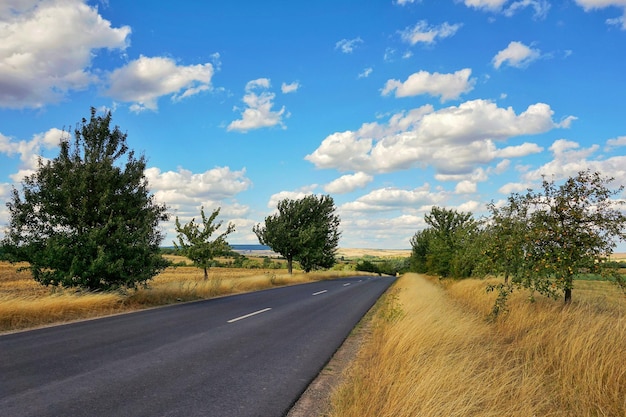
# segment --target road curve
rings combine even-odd
[[[30,416],[134,416],[157,416],[276,417],[283,416],[325,364],[360,319],[395,279],[379,277],[353,277],[286,287],[138,312],[0,336],[0,415],[13,417]]]

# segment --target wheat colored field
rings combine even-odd
[[[617,288],[606,282],[576,282],[573,303],[565,308],[562,302],[538,297],[534,303],[528,302],[527,293],[516,293],[511,301],[509,313],[492,323],[485,319],[494,303],[493,295],[485,292],[486,281],[470,279],[456,282],[443,286],[438,280],[415,274],[407,274],[402,277],[380,303],[372,325],[372,334],[346,375],[346,382],[334,393],[331,417],[428,417],[432,416],[461,417],[529,417],[534,416],[583,417],[626,417],[626,298]]]
[[[209,272],[210,279],[205,281],[202,270],[189,265],[185,266],[170,267],[150,281],[148,287],[124,292],[93,293],[69,289],[47,288],[36,283],[28,272],[17,272],[18,265],[0,262],[0,332],[27,328],[124,312],[172,303],[205,299],[225,295],[253,291],[280,286],[366,273],[336,270],[305,273],[296,270],[290,277],[285,269],[211,268]],[[183,257],[169,257],[173,262],[185,262]]]
[[[366,256],[381,258],[393,258],[408,257],[412,254],[410,249],[379,249],[357,248],[339,248],[337,252],[337,256],[342,256],[346,258],[358,258]]]

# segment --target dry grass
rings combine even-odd
[[[379,249],[357,248],[339,248],[337,252],[337,256],[343,256],[347,258],[357,258],[367,256],[375,257],[384,259],[389,258],[410,257],[412,251],[409,249]]]
[[[606,298],[612,300],[610,306],[596,303],[596,295],[586,298],[582,289],[573,294],[581,300],[566,308],[561,303],[541,298],[530,304],[523,293],[511,299],[509,314],[495,323],[484,320],[493,303],[493,295],[485,294],[485,281],[469,280],[453,283],[446,289],[422,276],[411,274],[404,276],[397,282],[395,295],[389,296],[376,316],[371,340],[365,345],[347,375],[347,382],[337,390],[333,398],[332,417],[473,416],[607,416],[622,417],[626,415],[626,350],[624,346],[626,331],[626,300],[613,296],[612,287],[607,288]]]
[[[205,281],[202,270],[191,266],[170,267],[150,281],[149,287],[125,292],[97,293],[44,287],[36,283],[28,272],[17,272],[16,267],[8,263],[0,262],[0,331],[14,330],[129,311],[132,310],[178,302],[205,299],[225,295],[259,290],[274,287],[358,274],[353,271],[322,271],[305,274],[297,271],[290,277],[285,270],[242,269],[230,268],[213,268],[209,270],[210,279]]]

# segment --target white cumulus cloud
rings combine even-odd
[[[621,136],[619,137],[607,140],[605,148],[605,150],[609,151],[614,149],[614,148],[626,146],[626,136]]]
[[[342,176],[333,181],[325,186],[323,190],[329,193],[342,194],[350,192],[358,188],[362,188],[374,180],[373,176],[362,172],[358,172],[358,173],[347,175]]]
[[[502,7],[508,0],[464,0],[464,4],[468,7],[472,7],[477,9],[496,10],[500,10]]]
[[[464,4],[468,7],[474,8],[480,10],[496,13],[503,13],[505,16],[510,17],[520,10],[530,7],[534,10],[534,18],[539,19],[545,18],[551,6],[549,0],[519,0],[509,3],[509,0],[464,0]]]
[[[418,208],[422,206],[428,206],[436,204],[442,201],[446,196],[444,192],[433,192],[430,188],[430,184],[425,184],[424,186],[410,190],[393,187],[389,187],[377,189],[359,198],[352,202],[346,203],[341,206],[342,211],[354,211],[365,212],[372,211],[376,212],[396,210],[408,208]]]
[[[606,158],[598,154],[602,148],[599,144],[593,144],[587,147],[583,147],[577,142],[565,139],[560,139],[553,142],[549,149],[552,155],[553,159],[540,166],[533,170],[529,170],[522,175],[522,184],[535,184],[532,188],[538,185],[544,176],[549,179],[557,181],[575,176],[578,172],[589,169],[590,170],[600,172],[615,179],[613,186],[617,187],[620,184],[626,184],[626,155],[618,155]],[[514,188],[514,184],[509,186],[502,191],[508,191]]]
[[[542,149],[531,143],[499,149],[495,142],[503,142],[511,137],[543,133],[552,129],[566,127],[567,123],[558,123],[553,120],[553,111],[548,104],[536,103],[517,115],[511,107],[503,108],[488,100],[471,100],[458,105],[435,110],[428,106],[390,117],[386,126],[375,123],[364,124],[358,131],[337,132],[326,137],[315,151],[304,158],[320,168],[371,173],[391,172],[416,167],[433,166],[438,174],[458,174],[471,172],[478,166],[499,159],[518,157],[538,152]]]
[[[67,92],[81,90],[100,81],[91,67],[92,60],[99,49],[126,50],[131,29],[127,26],[112,28],[110,22],[102,18],[95,7],[91,7],[79,0],[21,1],[3,2],[0,6],[0,107],[15,108],[37,108],[62,100]]]
[[[189,202],[200,203],[204,200],[220,200],[232,197],[250,187],[251,181],[245,176],[247,170],[233,171],[228,167],[217,167],[198,174],[180,167],[178,171],[170,171],[162,172],[157,166],[146,169],[145,174],[157,200],[163,203],[174,206],[182,202]]]
[[[512,41],[506,48],[498,52],[494,57],[492,61],[494,68],[499,69],[504,63],[512,67],[521,68],[525,67],[532,62],[538,59],[541,55],[540,50],[531,48],[518,41]]]
[[[503,158],[519,158],[525,156],[542,152],[544,148],[534,143],[526,143],[516,146],[511,146],[501,149],[496,152],[498,157]]]
[[[548,0],[518,0],[520,1],[515,1],[511,4],[503,11],[506,17],[510,17],[514,15],[517,11],[530,7],[534,10],[534,19],[544,19],[547,15],[551,7],[551,6]]]
[[[146,169],[144,173],[148,181],[150,189],[158,203],[165,204],[172,215],[171,219],[161,224],[167,236],[165,242],[169,244],[176,235],[175,229],[174,218],[178,217],[183,224],[194,218],[198,218],[200,214],[200,207],[204,207],[206,214],[220,207],[220,215],[217,221],[232,222],[236,227],[236,232],[230,237],[234,239],[241,238],[247,238],[251,227],[251,221],[244,218],[249,212],[249,207],[236,202],[235,197],[240,193],[247,190],[252,184],[251,180],[247,178],[245,168],[240,170],[232,170],[228,167],[218,167],[202,172],[195,173],[182,167],[175,171],[162,171],[157,167],[151,167]],[[246,230],[239,230],[242,226]]]
[[[575,0],[576,3],[582,7],[586,11],[591,11],[597,9],[601,9],[611,7],[622,8],[623,15],[619,17],[606,20],[608,24],[621,25],[622,30],[626,30],[626,0]]]
[[[471,194],[476,192],[477,190],[477,186],[476,182],[471,181],[467,180],[463,180],[458,183],[457,184],[455,188],[455,193],[458,194]]]
[[[440,96],[442,102],[448,100],[458,98],[461,94],[466,93],[472,90],[475,83],[475,79],[470,79],[472,69],[466,68],[453,73],[443,74],[436,72],[432,74],[426,71],[420,71],[410,75],[404,82],[393,79],[387,81],[382,91],[382,95],[388,95],[394,91],[396,97],[405,97],[426,94],[433,96]]]
[[[46,150],[52,150],[58,148],[61,139],[68,139],[68,133],[56,128],[52,128],[45,132],[36,134],[29,140],[16,140],[0,134],[0,153],[3,153],[10,157],[15,155],[19,155],[20,163],[17,172],[9,176],[13,181],[20,182],[25,176],[33,174],[37,168],[40,157],[42,157]],[[44,161],[47,158],[43,157]]]
[[[283,82],[281,86],[281,91],[283,94],[287,94],[295,92],[300,88],[300,84],[297,82],[295,82],[287,84],[288,83]]]
[[[279,202],[284,199],[297,200],[301,199],[309,195],[313,194],[314,190],[318,187],[316,183],[311,185],[306,185],[295,191],[283,191],[273,194],[270,198],[268,202],[267,207],[271,209],[276,209]]]
[[[461,28],[462,24],[449,24],[447,21],[440,25],[430,25],[426,20],[422,20],[412,27],[408,27],[400,32],[401,38],[404,41],[412,45],[419,43],[423,43],[430,44],[434,43],[438,40],[453,36],[457,31]]]
[[[123,67],[115,70],[109,75],[109,87],[106,94],[116,100],[133,103],[131,110],[136,111],[149,110],[156,111],[158,107],[157,102],[160,97],[167,95],[173,95],[173,100],[179,100],[210,89],[211,79],[214,73],[213,65],[209,63],[186,66],[178,65],[173,59],[165,57],[148,57],[142,56],[138,59],[133,61]]]
[[[246,106],[242,112],[241,119],[235,120],[230,123],[227,128],[228,131],[236,131],[245,132],[255,129],[279,125],[284,127],[282,119],[286,112],[284,105],[279,111],[272,111],[275,94],[265,90],[270,88],[270,80],[266,78],[259,78],[248,82],[245,89],[246,93],[242,99]]]

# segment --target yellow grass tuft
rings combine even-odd
[[[377,314],[371,339],[364,347],[347,375],[347,382],[337,390],[333,398],[333,417],[390,416],[622,416],[626,415],[626,352],[623,339],[626,333],[625,302],[611,309],[597,308],[592,302],[586,301],[564,308],[561,303],[541,298],[530,304],[521,293],[511,300],[510,313],[493,324],[484,320],[494,302],[492,295],[485,294],[485,281],[469,280],[453,283],[446,289],[422,276],[410,274],[398,280],[396,301],[385,301],[398,304],[402,312],[389,321],[389,314]]]
[[[100,316],[124,311],[122,295],[112,293],[96,293],[74,294],[62,293],[41,297],[25,297],[17,298],[4,296],[0,297],[0,329],[5,330],[24,328],[73,320]]]

